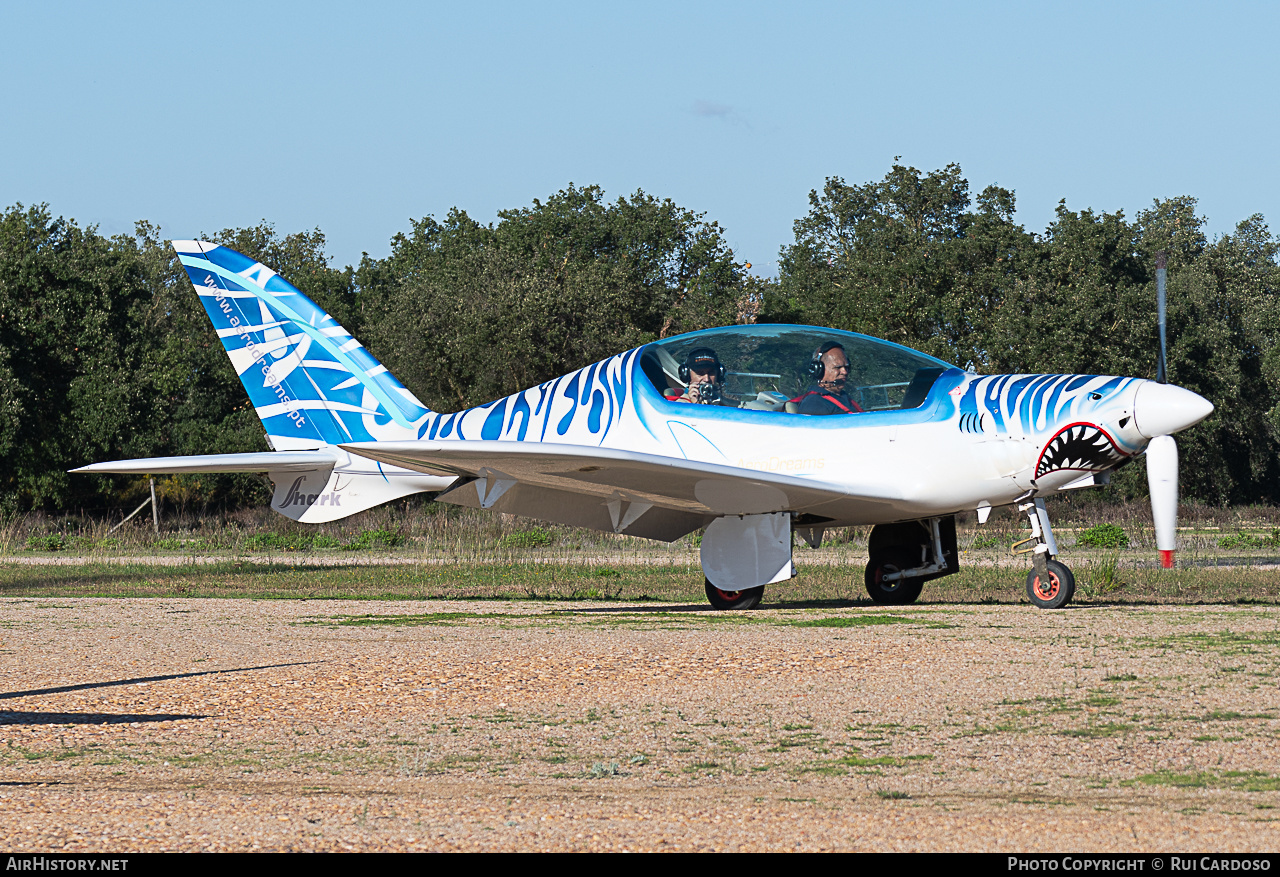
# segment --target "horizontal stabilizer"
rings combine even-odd
[[[69,470],[75,473],[100,474],[164,474],[219,473],[296,472],[330,468],[338,462],[337,456],[319,451],[300,452],[244,453],[165,457],[104,462]]]
[[[424,492],[433,493],[447,489],[457,479],[452,475],[425,474],[397,467],[372,464],[361,458],[352,459],[331,449],[309,451],[207,455],[137,459],[94,464],[71,471],[90,474],[130,474],[267,473],[275,486],[272,506],[279,514],[304,523],[322,523],[341,519],[389,501]]]
[[[314,468],[309,470],[273,471],[270,476],[275,485],[272,508],[280,514],[302,523],[323,523],[338,520],[387,502],[419,493],[443,491],[456,480],[451,476],[433,476],[405,470],[358,474],[338,469]]]

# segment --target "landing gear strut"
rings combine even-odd
[[[953,573],[958,569],[954,515],[945,517],[878,525],[874,528],[869,539],[869,560],[865,573],[865,587],[874,603],[885,605],[907,605],[917,600],[926,581]]]
[[[1074,595],[1075,583],[1074,576],[1069,568],[1056,559],[1057,547],[1043,499],[1035,498],[1029,492],[1018,499],[1017,510],[1028,518],[1031,534],[1028,538],[1012,545],[1013,553],[1031,553],[1032,568],[1027,577],[1027,595],[1031,602],[1039,608],[1048,609],[1060,609],[1069,604]]]

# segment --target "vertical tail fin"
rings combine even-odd
[[[281,451],[352,442],[417,439],[431,412],[336,321],[271,269],[230,249],[203,241],[172,241],[174,247],[275,449]]]

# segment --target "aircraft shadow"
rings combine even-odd
[[[1202,569],[1218,567],[1248,567],[1280,565],[1280,556],[1230,556],[1222,555],[1214,557],[1186,557],[1187,552],[1179,552],[1178,564]]]
[[[167,566],[147,564],[146,578],[150,585],[178,590],[189,581],[192,573],[214,573],[226,575],[228,566],[233,567],[230,574],[264,574],[277,573],[283,570],[338,570],[364,568],[359,564],[308,565],[303,561],[283,558],[269,562],[240,563],[235,557],[227,557],[224,563],[201,565],[183,563]],[[74,586],[81,589],[104,588],[119,584],[139,584],[138,569],[117,569],[105,564],[97,569],[85,569],[94,562],[88,558],[77,570]],[[48,586],[50,582],[47,567],[34,566],[17,569],[10,567],[8,579],[0,584],[0,596],[24,596],[23,589]]]
[[[324,662],[320,661],[303,661],[278,664],[183,673],[105,681],[10,692],[0,692],[0,699],[5,699],[29,696],[35,696],[146,683],[227,673],[238,673],[293,666],[300,666]]]
[[[573,615],[606,614],[654,614],[687,613],[715,616],[726,614],[705,603],[697,603],[685,605],[664,604],[640,606],[633,605],[621,606],[574,607],[558,611]],[[751,612],[773,609],[828,609],[861,608],[876,606],[870,600],[844,599],[819,600],[772,603],[767,602]]]
[[[155,722],[159,722],[208,718],[205,714],[136,714],[6,711],[0,711],[0,725],[92,725]]]

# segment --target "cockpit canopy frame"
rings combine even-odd
[[[722,404],[757,410],[783,410],[787,401],[803,395],[815,381],[811,367],[816,351],[829,342],[841,344],[851,365],[845,392],[864,411],[898,410],[920,406],[937,377],[954,365],[901,345],[852,332],[803,325],[769,324],[722,327],[693,332],[649,344],[642,355],[642,368],[660,394],[684,387],[678,368],[690,351],[704,347],[713,349],[726,370]]]

